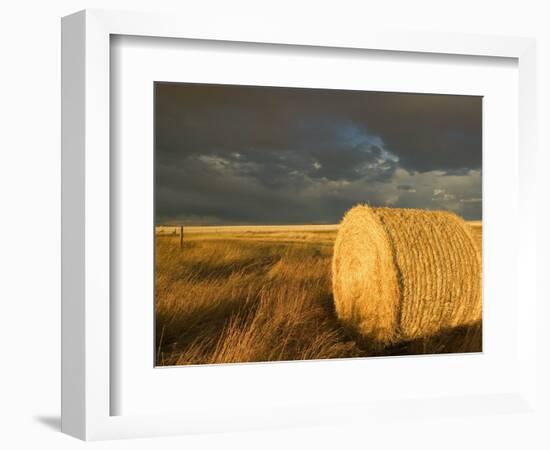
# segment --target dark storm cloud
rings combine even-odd
[[[481,169],[481,99],[477,97],[382,93],[368,92],[234,86],[157,83],[155,89],[156,214],[158,222],[179,221],[234,223],[266,223],[335,222],[353,203],[364,201],[386,204],[399,203],[399,195],[411,195],[417,192],[415,174],[434,173],[438,180],[447,177],[461,177],[467,180],[471,173]],[[414,200],[431,208],[431,195],[426,192],[423,199],[419,197]],[[462,205],[475,209],[475,203],[464,197]],[[481,203],[471,215],[481,215]],[[410,178],[406,184],[398,181],[404,177]],[[435,183],[435,178],[424,183]]]
[[[397,185],[397,189],[400,190],[409,191],[414,190],[414,187],[412,185],[408,184],[399,184],[401,185]]]

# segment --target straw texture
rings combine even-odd
[[[481,253],[468,225],[456,215],[448,212],[389,208],[373,208],[360,204],[347,212],[340,225],[335,244],[332,266],[332,279],[335,308],[339,318],[344,324],[375,344],[382,346],[405,340],[427,337],[455,327],[473,324],[481,320]]]

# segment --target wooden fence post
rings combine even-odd
[[[183,249],[183,226],[180,226],[180,249]]]

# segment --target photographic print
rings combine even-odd
[[[156,82],[154,86],[155,140],[155,365],[166,366],[477,352],[482,352],[482,97],[474,96],[277,87]]]

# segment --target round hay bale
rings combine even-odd
[[[468,226],[460,217],[448,212],[390,208],[373,208],[360,204],[348,211],[340,224],[335,243],[332,265],[333,294],[336,312],[341,321],[376,346],[383,346],[401,341],[417,339],[435,335],[458,326],[473,324],[481,320],[481,257]]]

